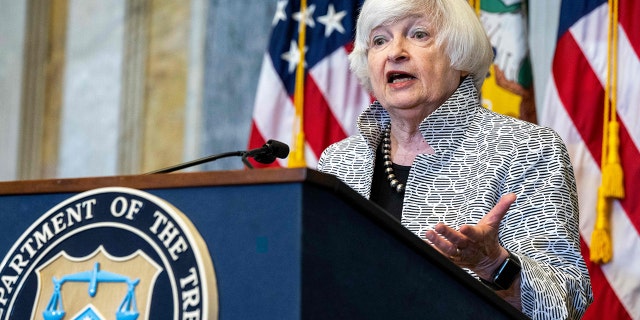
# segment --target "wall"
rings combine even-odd
[[[198,0],[182,1],[160,0],[34,0],[22,1],[0,0],[0,88],[0,180],[131,174],[142,173],[213,154],[246,149],[258,78],[263,55],[270,37],[270,28],[277,1],[231,0]],[[530,1],[532,55],[539,117],[544,111],[544,95],[553,52],[560,0],[550,1]],[[37,87],[24,83],[44,80],[31,70],[33,63],[25,63],[26,38],[32,45],[35,38],[29,32],[28,17],[44,4],[50,5],[52,12],[40,27],[51,30],[39,47],[48,50],[49,55],[41,53],[41,67],[48,71],[43,95],[25,88]],[[239,159],[223,159],[190,170],[238,169],[243,167]],[[66,8],[64,14],[55,14],[55,8]],[[50,41],[62,41],[57,47]]]
[[[232,0],[226,1],[210,1],[205,55],[206,59],[204,85],[204,109],[203,154],[215,154],[228,151],[245,150],[247,146],[255,95],[262,59],[268,44],[272,19],[275,12],[276,1]],[[218,169],[235,169],[242,168],[241,160],[237,159],[222,159],[202,167],[207,170]]]
[[[24,38],[24,29],[26,5],[25,1],[0,0],[0,48],[0,180],[13,180],[18,178],[18,170],[20,107]]]

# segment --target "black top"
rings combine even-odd
[[[400,221],[402,214],[402,208],[404,196],[404,193],[398,193],[395,189],[390,186],[385,170],[381,144],[378,148],[376,158],[372,183],[371,188],[370,200],[379,205]],[[396,177],[401,183],[406,185],[411,166],[406,166],[398,165],[394,163],[392,166]]]

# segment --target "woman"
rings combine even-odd
[[[478,93],[492,60],[492,51],[482,26],[465,0],[367,0],[363,5],[357,25],[354,50],[350,55],[351,68],[376,99],[360,116],[358,121],[359,133],[326,148],[319,162],[318,169],[335,175],[364,196],[379,204],[401,220],[402,224],[491,288],[500,296],[532,318],[580,318],[592,299],[590,279],[580,252],[576,185],[566,148],[557,134],[550,129],[494,113],[481,107]]]

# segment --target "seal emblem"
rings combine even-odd
[[[166,201],[146,192],[130,188],[112,187],[92,190],[74,196],[60,203],[45,213],[26,230],[3,259],[0,268],[0,319],[151,319],[218,319],[218,296],[214,268],[207,246],[197,230],[185,215]]]

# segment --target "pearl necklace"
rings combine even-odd
[[[404,193],[405,187],[396,177],[392,166],[393,162],[391,160],[391,148],[390,129],[390,125],[387,125],[384,130],[383,142],[382,142],[383,166],[385,167],[385,171],[387,175],[387,180],[392,188],[398,193]]]

